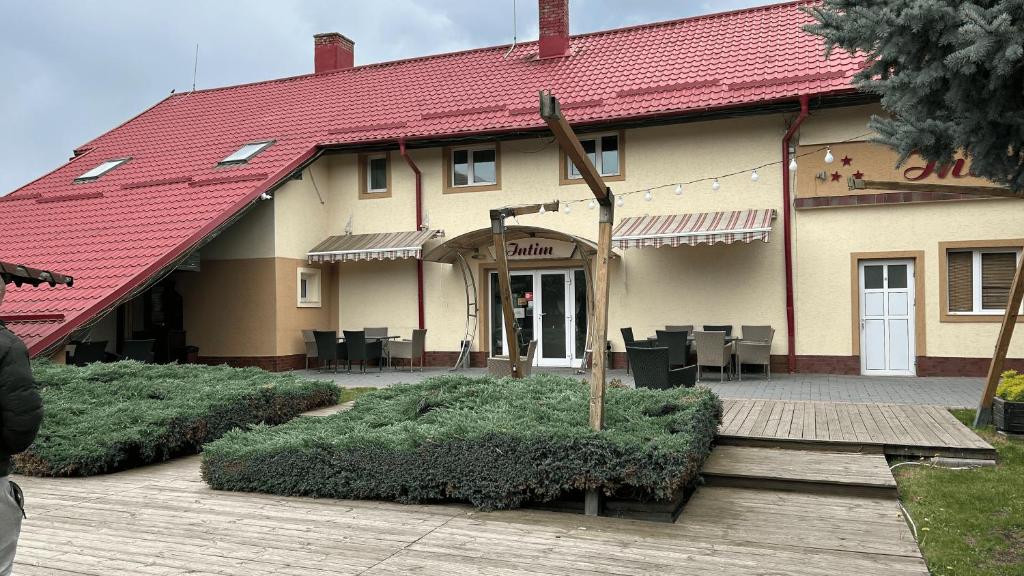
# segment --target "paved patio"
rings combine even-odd
[[[770,382],[755,373],[742,381],[719,382],[716,374],[709,374],[703,382],[723,398],[738,399],[787,400],[899,404],[920,404],[972,408],[976,406],[984,387],[984,378],[950,377],[875,377],[807,374],[774,374]],[[411,372],[369,369],[366,373],[319,373],[314,370],[300,372],[311,378],[332,378],[340,385],[347,387],[384,387],[402,383],[416,382],[426,377],[451,373],[445,369],[427,369],[422,372]],[[617,379],[630,386],[634,379],[623,370],[611,370],[608,380]],[[571,369],[534,369],[566,375],[576,375]],[[476,376],[487,374],[485,369],[475,368],[458,372]]]

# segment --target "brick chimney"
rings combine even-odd
[[[314,73],[318,74],[352,68],[354,64],[354,42],[341,34],[333,32],[314,35]]]
[[[539,0],[539,50],[538,57],[542,59],[562,57],[569,55],[569,17],[568,0]]]

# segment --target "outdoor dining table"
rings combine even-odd
[[[392,340],[397,340],[402,337],[398,335],[390,335],[388,336],[381,336],[365,337],[366,342],[378,341],[382,342],[382,349],[384,357],[387,359],[387,366],[391,369],[391,360],[388,343]],[[344,336],[338,336],[338,342],[344,342],[345,340]]]

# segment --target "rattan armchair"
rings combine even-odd
[[[380,340],[372,341],[374,342],[367,341],[365,331],[347,331],[343,331],[347,353],[347,357],[348,371],[351,372],[352,364],[356,362],[360,363],[361,371],[365,373],[367,364],[372,360],[376,360],[381,371],[383,368],[382,355],[383,357],[383,346]]]
[[[628,349],[628,348],[636,345],[633,329],[630,326],[625,328],[621,328],[620,331],[623,337],[624,347]],[[627,376],[630,372],[630,366],[628,354],[627,353],[626,364]]]
[[[697,367],[692,365],[676,369],[670,369],[669,364],[670,350],[666,347],[627,347],[627,355],[633,367],[635,387],[640,388],[665,389],[677,387],[692,387],[696,382]]]
[[[508,356],[494,356],[488,358],[487,365],[489,375],[499,378],[511,376],[512,373],[510,360]],[[537,340],[531,340],[528,345],[525,357],[521,356],[521,360],[520,364],[522,371],[522,376],[530,376],[532,372],[532,368],[537,346]]]
[[[317,360],[318,371],[322,371],[325,365],[329,368],[333,362],[335,372],[337,372],[338,362],[342,359],[339,353],[339,345],[336,331],[316,331],[312,331],[315,344],[315,356]]]
[[[133,339],[131,340],[125,340],[122,345],[122,351],[119,358],[126,360],[132,360],[144,363],[153,363],[155,359],[155,339]]]
[[[688,337],[689,333],[684,331],[671,331],[657,330],[657,347],[666,347],[669,351],[669,363],[670,367],[687,365],[689,350]]]
[[[389,347],[391,360],[400,359],[409,359],[409,371],[411,372],[413,368],[413,363],[415,359],[420,359],[420,372],[423,368],[423,358],[425,350],[425,335],[428,330],[422,329],[417,329],[413,331],[411,340],[401,340],[390,343]]]
[[[753,364],[763,366],[766,379],[770,380],[770,352],[775,330],[769,326],[743,326],[742,339],[736,343],[736,359],[738,380],[742,380],[742,364]]]
[[[703,325],[703,330],[706,332],[723,332],[727,338],[732,336],[733,325]]]
[[[107,357],[106,350],[109,341],[94,341],[90,342],[80,342],[75,344],[74,352],[71,356],[69,363],[76,366],[84,366],[91,363],[98,362],[105,362]]]
[[[718,331],[710,332],[698,331],[694,335],[697,354],[698,381],[702,380],[702,367],[713,366],[721,370],[720,380],[724,382],[727,372],[731,374],[732,356],[734,348],[731,343],[725,344],[726,332]]]
[[[309,370],[310,360],[317,358],[317,348],[316,341],[313,330],[301,330],[302,335],[305,348],[306,362],[306,369]]]

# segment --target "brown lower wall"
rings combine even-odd
[[[277,372],[301,369],[305,369],[306,359],[305,355],[271,356],[247,356],[219,357],[201,356],[197,359],[200,364],[213,365],[219,365],[226,364],[233,367],[257,367],[268,371]],[[316,367],[311,361],[311,367]]]
[[[918,376],[942,376],[981,377],[986,376],[990,360],[984,358],[928,357],[920,356],[918,360]],[[213,365],[225,364],[236,367],[257,367],[270,371],[281,371],[305,369],[306,357],[300,354],[281,356],[244,356],[222,357],[199,356],[199,363]],[[860,375],[860,361],[858,356],[796,356],[796,373],[852,375]],[[438,368],[454,366],[458,356],[457,351],[429,351],[425,353],[424,366]],[[787,356],[774,354],[771,358],[771,370],[776,373],[785,373],[787,369]],[[471,367],[479,368],[486,367],[486,352],[472,352],[470,360]],[[1024,358],[1007,358],[1005,368],[1024,372]],[[625,369],[625,353],[615,351],[612,356],[612,368]],[[315,367],[315,361],[311,361],[311,366]]]

